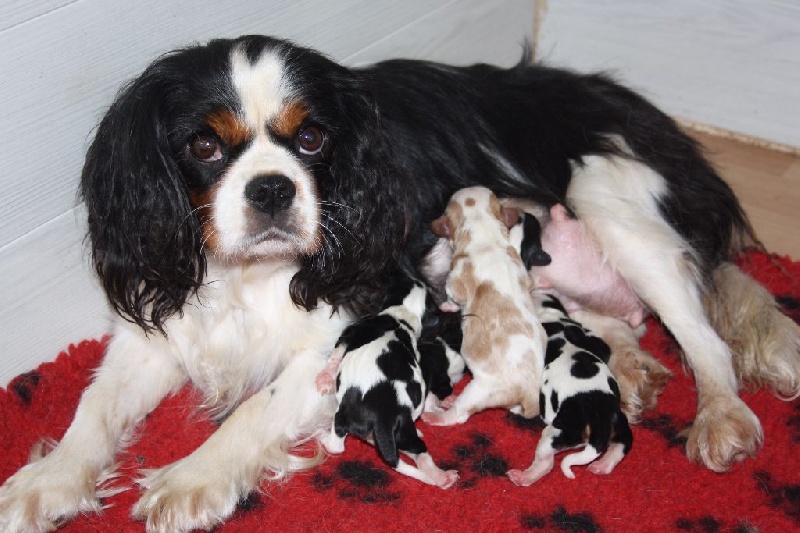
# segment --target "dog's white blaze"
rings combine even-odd
[[[254,133],[255,137],[248,147],[230,167],[221,181],[214,202],[214,223],[221,253],[251,257],[290,257],[313,251],[319,243],[320,213],[312,176],[290,150],[274,141],[267,131],[267,125],[278,116],[293,96],[283,62],[277,54],[267,51],[254,63],[250,63],[242,49],[232,51],[232,82],[242,103],[241,117]],[[283,234],[280,239],[270,238],[265,239],[247,225],[253,213],[244,195],[247,184],[258,175],[284,176],[295,184],[296,196],[285,214],[293,218],[298,229],[290,234]]]
[[[257,132],[262,132],[268,122],[277,117],[284,105],[292,96],[292,91],[284,63],[278,54],[270,51],[264,52],[255,63],[251,63],[243,49],[238,48],[233,50],[231,57],[232,72],[231,76],[233,84],[240,98],[244,120]]]
[[[664,219],[659,209],[659,201],[668,192],[664,178],[648,167],[631,159],[590,156],[584,159],[584,165],[575,169],[567,194],[567,201],[595,238],[609,261],[631,285],[635,291],[662,319],[681,345],[700,385],[721,385],[726,393],[736,393],[736,384],[729,349],[713,330],[704,313],[698,288],[698,276],[686,259],[693,253],[692,248]]]

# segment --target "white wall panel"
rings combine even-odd
[[[162,52],[194,42],[249,33],[273,34],[318,48],[334,58],[350,64],[398,56],[431,58],[459,63],[485,61],[511,65],[519,56],[521,43],[531,38],[534,0],[406,0],[402,2],[366,0],[229,1],[91,0],[28,2],[14,0],[0,6],[0,103],[0,144],[4,161],[0,173],[0,360],[0,386],[19,373],[53,357],[69,344],[107,331],[108,310],[89,268],[83,245],[83,214],[75,195],[84,153],[97,123],[121,84],[134,76]]]
[[[0,5],[0,32],[14,26],[20,24],[30,21],[40,16],[56,10],[78,0],[53,0],[37,1],[33,2],[29,0],[4,0]]]
[[[546,5],[539,41],[539,57],[552,64],[568,66],[581,70],[608,70],[644,93],[670,114],[696,122],[800,148],[800,34],[800,3],[795,0],[675,0],[661,2],[649,0],[550,0]]]

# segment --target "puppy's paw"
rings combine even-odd
[[[687,455],[691,460],[701,462],[712,471],[721,472],[728,470],[733,463],[755,455],[763,441],[762,429],[759,420],[738,396],[726,395],[716,395],[701,401],[695,421],[683,434],[687,437],[686,450]]]
[[[424,423],[434,426],[448,426],[462,423],[467,419],[461,420],[457,413],[452,409],[440,412],[423,412],[420,417]]]
[[[588,466],[588,470],[595,475],[609,475],[624,457],[625,453],[623,444],[615,443],[610,445],[606,452],[598,459]]]
[[[459,312],[461,308],[458,304],[451,300],[444,301],[439,307],[440,311],[444,312],[451,313]]]
[[[452,394],[443,399],[438,401],[438,408],[445,410],[449,410],[454,404],[458,395]]]
[[[97,497],[114,495],[124,489],[96,490],[96,485],[107,481],[116,476],[110,473],[103,476],[99,479],[94,469],[86,467],[81,468],[72,461],[55,461],[48,456],[26,465],[10,478],[0,488],[0,530],[10,532],[51,531],[80,513],[99,513],[102,507]]]
[[[240,496],[248,492],[248,488],[236,486],[228,476],[221,476],[212,468],[191,468],[185,459],[161,469],[143,472],[144,476],[138,483],[147,489],[133,508],[131,514],[133,518],[146,521],[147,530],[155,532],[184,532],[196,529],[209,529],[223,522],[234,510]]]
[[[315,382],[316,387],[317,391],[321,394],[328,394],[334,392],[335,386],[335,378],[331,373],[326,370],[322,370],[317,376]]]
[[[519,486],[528,486],[534,482],[527,477],[524,471],[517,469],[508,470],[507,475],[514,485]]]
[[[457,470],[448,470],[442,472],[443,475],[437,481],[437,485],[441,488],[445,490],[450,488],[458,481],[459,477]]]

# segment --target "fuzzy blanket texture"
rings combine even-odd
[[[509,468],[525,468],[531,463],[542,426],[539,420],[528,421],[500,409],[480,413],[461,426],[447,428],[429,427],[417,422],[438,465],[459,470],[461,480],[447,492],[404,477],[383,464],[373,447],[349,437],[344,454],[327,459],[321,466],[277,483],[264,482],[261,491],[243,499],[234,515],[216,532],[283,531],[562,531],[577,532],[618,531],[777,532],[800,531],[800,401],[781,401],[766,391],[742,391],[743,398],[763,423],[766,444],[756,457],[735,465],[728,473],[716,474],[686,459],[679,433],[693,420],[697,392],[681,361],[678,346],[652,318],[642,344],[674,372],[656,407],[635,427],[633,449],[610,476],[595,476],[582,467],[575,467],[576,480],[565,479],[559,468],[529,488],[515,487],[504,475]],[[105,340],[87,340],[70,347],[53,361],[14,379],[0,396],[0,480],[5,480],[27,461],[29,450],[41,437],[60,438],[70,423],[81,393],[104,354]],[[215,425],[198,407],[200,398],[188,387],[166,400],[142,423],[136,442],[119,456],[121,480],[130,489],[107,499],[102,515],[81,516],[63,527],[64,533],[98,531],[144,532],[144,524],[130,520],[129,512],[139,493],[134,483],[138,469],[164,466],[190,453],[214,431]],[[800,263],[755,252],[741,261],[742,268],[768,287],[788,315],[800,322]]]

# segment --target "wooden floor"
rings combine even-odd
[[[689,132],[703,143],[707,150],[707,154],[722,176],[731,186],[739,198],[752,223],[757,235],[765,245],[768,251],[789,256],[795,260],[800,260],[800,156],[780,152],[743,143],[736,140],[713,136],[705,133]]]

